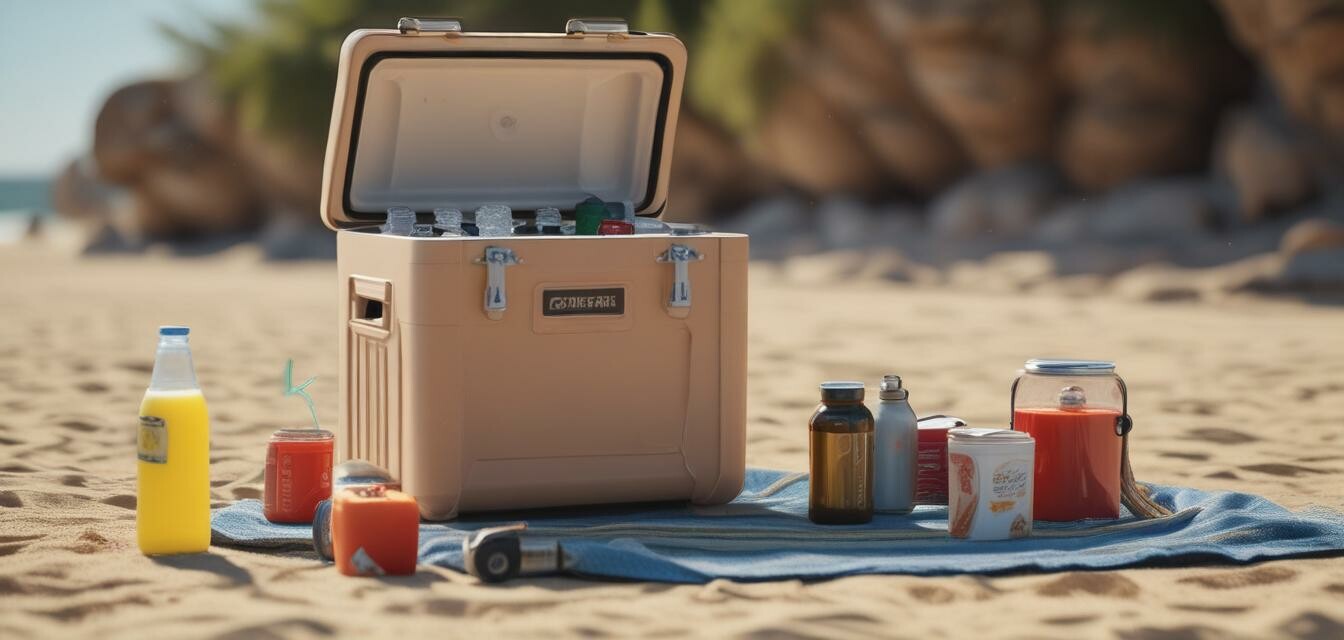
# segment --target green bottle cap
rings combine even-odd
[[[606,217],[607,207],[601,200],[595,197],[589,197],[575,207],[576,235],[597,235],[600,223]]]

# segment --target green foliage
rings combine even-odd
[[[767,101],[780,81],[778,58],[779,47],[801,30],[801,25],[820,0],[716,0],[706,9],[702,29],[693,41],[691,67],[688,79],[688,95],[693,106],[738,133],[746,133],[761,118]]]
[[[584,0],[566,3],[540,2],[521,0],[256,0],[258,20],[254,24],[212,23],[207,36],[195,39],[165,25],[160,28],[189,55],[196,58],[223,98],[236,107],[243,127],[285,136],[319,150],[325,142],[335,87],[340,46],[347,35],[358,28],[391,28],[401,16],[461,16],[467,29],[510,31],[559,31],[567,18],[582,15],[647,16],[660,22],[658,30],[694,23],[700,4],[653,0]]]

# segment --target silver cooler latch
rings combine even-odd
[[[702,260],[703,256],[687,245],[673,244],[664,253],[658,256],[658,262],[672,263],[674,267],[674,274],[672,286],[667,305],[668,314],[683,319],[689,315],[691,304],[691,286],[688,266],[690,262]]]
[[[505,267],[522,263],[513,250],[505,247],[488,246],[485,250],[483,256],[474,260],[474,264],[484,264],[487,268],[487,281],[484,297],[484,311],[491,320],[501,320],[507,307]]]

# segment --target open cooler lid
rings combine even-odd
[[[658,216],[664,208],[686,58],[685,46],[673,35],[630,32],[622,20],[569,20],[565,33],[476,33],[464,31],[457,20],[402,18],[397,29],[355,31],[343,43],[326,157],[321,208],[324,221],[332,230],[381,222],[390,206],[408,206],[425,215],[438,207],[454,207],[468,213],[485,203],[500,203],[522,212],[550,205],[568,211],[591,194],[605,201],[630,202],[638,215]]]

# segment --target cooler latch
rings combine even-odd
[[[682,319],[688,315],[691,305],[691,286],[688,266],[691,261],[700,261],[704,257],[688,245],[672,244],[666,251],[657,258],[658,262],[672,263],[674,268],[674,274],[672,286],[667,305],[668,314]]]
[[[581,37],[586,35],[603,36],[622,38],[629,36],[629,28],[625,20],[618,18],[573,18],[566,22],[565,31],[567,35]]]
[[[505,268],[523,262],[515,254],[512,249],[501,247],[490,246],[485,249],[483,256],[474,260],[474,264],[484,264],[487,268],[487,281],[484,297],[484,309],[486,316],[493,320],[501,320],[507,307]]]
[[[403,17],[398,20],[397,28],[402,35],[436,34],[459,35],[464,31],[460,20],[455,18],[427,18]]]

